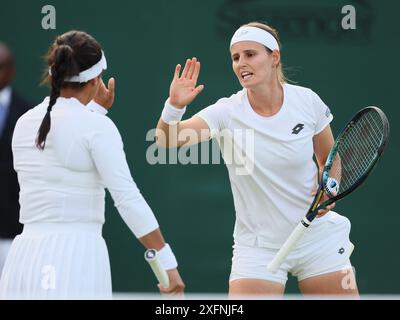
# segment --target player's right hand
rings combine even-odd
[[[111,108],[114,102],[115,96],[115,80],[114,78],[110,78],[108,82],[108,87],[104,84],[103,80],[100,76],[100,84],[97,92],[96,95],[93,100],[107,110]]]
[[[185,286],[185,285],[177,269],[170,269],[172,270],[167,270],[167,273],[169,277],[170,284],[169,288],[165,288],[161,285],[159,284],[158,286],[161,294],[176,295],[182,295],[183,297]]]
[[[316,217],[319,218],[323,216],[329,212],[330,211],[334,209],[335,205],[335,203],[333,203],[329,205],[324,209],[322,209],[318,210],[318,213]],[[322,197],[321,198],[319,202],[319,204],[324,202],[329,199],[328,195],[324,192]],[[311,195],[314,196],[317,194],[318,188],[316,188],[312,190]]]
[[[169,103],[177,108],[183,108],[191,103],[204,88],[204,85],[200,85],[196,87],[198,78],[200,71],[200,62],[196,58],[188,59],[187,60],[181,75],[180,72],[182,67],[179,63],[176,67],[174,77],[170,87],[170,93],[169,97],[170,99]]]

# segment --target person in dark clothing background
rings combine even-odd
[[[0,42],[0,275],[9,249],[12,243],[12,239],[22,231],[22,226],[19,222],[19,187],[16,173],[13,168],[13,161],[11,145],[13,131],[16,123],[20,116],[33,107],[33,104],[27,101],[19,95],[12,89],[11,85],[16,73],[14,61],[11,51],[6,44]]]

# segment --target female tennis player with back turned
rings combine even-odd
[[[171,248],[165,243],[154,214],[145,201],[132,178],[125,156],[121,137],[113,121],[104,115],[114,102],[114,79],[110,79],[107,90],[100,75],[107,66],[105,56],[99,43],[85,32],[71,31],[56,38],[48,53],[48,72],[47,79],[51,85],[51,94],[43,102],[20,118],[16,126],[12,143],[15,167],[21,189],[20,196],[20,220],[24,225],[23,233],[14,240],[3,271],[0,283],[0,298],[44,299],[111,298],[112,294],[110,265],[106,245],[101,233],[104,220],[104,188],[108,188],[118,210],[126,224],[145,247],[159,250],[160,265],[168,272],[171,287],[159,289],[164,293],[178,294],[183,292],[184,285],[177,270],[177,263]]]
[[[245,142],[236,138],[244,135],[234,135],[235,131],[253,130],[254,136],[254,155],[246,154],[253,164],[247,174],[238,174],[238,164],[226,162],[234,200],[236,215],[232,264],[229,286],[229,296],[261,294],[283,295],[288,272],[297,277],[302,294],[350,294],[358,297],[353,270],[349,259],[353,246],[349,239],[350,223],[348,219],[332,211],[334,204],[319,212],[319,216],[276,273],[268,272],[267,266],[292,231],[308,210],[318,186],[318,169],[322,170],[328,154],[334,142],[330,124],[333,118],[329,109],[313,90],[288,84],[285,80],[282,70],[279,39],[275,30],[269,26],[258,22],[252,22],[238,29],[231,40],[230,49],[233,71],[244,89],[227,98],[223,98],[204,109],[188,120],[181,121],[187,107],[203,89],[203,85],[196,86],[201,66],[196,58],[188,59],[182,72],[178,64],[170,89],[170,94],[157,126],[157,143],[162,146],[175,147],[187,143],[187,139],[176,139],[183,130],[189,129],[197,133],[194,143],[214,137],[219,139],[221,151],[224,157],[228,145],[238,146],[240,155],[246,152]],[[221,139],[226,131],[231,132],[232,144]],[[315,154],[317,165],[313,159]]]

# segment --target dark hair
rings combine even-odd
[[[44,72],[43,79],[43,83],[48,83],[51,87],[50,99],[46,114],[37,133],[36,145],[40,150],[44,150],[47,136],[51,127],[51,122],[50,113],[60,94],[61,88],[69,87],[78,89],[86,86],[88,82],[83,83],[67,82],[64,81],[67,77],[77,76],[80,72],[88,69],[100,61],[102,54],[102,49],[100,45],[93,37],[86,33],[81,31],[70,31],[56,38],[54,42],[50,47],[46,56],[47,63],[47,67]],[[49,66],[51,71],[51,77],[49,74]]]

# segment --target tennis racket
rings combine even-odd
[[[145,253],[145,259],[149,264],[155,275],[159,283],[165,288],[169,288],[170,284],[169,279],[169,277],[166,270],[162,268],[157,256],[157,250],[153,249],[147,249]]]
[[[319,210],[343,198],[351,193],[359,187],[367,178],[383,153],[388,141],[389,133],[389,123],[383,111],[376,107],[367,107],[358,112],[350,121],[338,136],[329,154],[322,173],[321,182],[316,195],[308,212],[294,230],[268,266],[268,270],[272,272],[276,272],[284,260],[305,232],[317,215]],[[328,195],[328,199],[319,205],[324,192]]]

